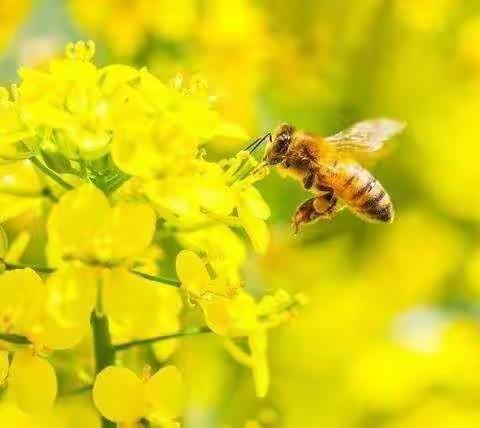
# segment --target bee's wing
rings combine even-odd
[[[385,142],[402,131],[406,125],[405,123],[390,119],[384,118],[379,118],[360,122],[345,130],[324,139],[324,149],[328,151],[350,153],[369,153],[377,151],[382,148]]]

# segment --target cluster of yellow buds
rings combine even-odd
[[[2,229],[0,244],[0,375],[22,410],[32,413],[48,410],[57,395],[56,366],[50,362],[54,350],[78,351],[93,333],[93,357],[81,370],[84,390],[93,387],[93,401],[103,417],[118,423],[129,423],[144,419],[170,425],[181,415],[182,389],[181,370],[169,365],[151,375],[148,367],[140,376],[122,364],[121,351],[148,344],[157,358],[165,362],[173,355],[176,345],[175,339],[192,332],[180,323],[180,313],[198,306],[204,314],[204,325],[197,330],[212,332],[223,338],[227,350],[237,360],[252,369],[258,396],[265,396],[268,388],[267,330],[289,319],[303,299],[280,292],[256,302],[243,286],[240,272],[248,250],[237,229],[244,230],[256,252],[265,253],[270,237],[265,223],[270,210],[254,184],[268,172],[248,152],[242,152],[221,162],[209,162],[202,146],[215,137],[246,139],[243,129],[224,120],[212,107],[203,79],[195,77],[187,83],[179,76],[166,85],[146,70],[115,64],[100,69],[91,62],[95,51],[93,42],[68,44],[65,58],[51,61],[46,70],[20,69],[21,83],[0,92],[0,219],[13,241],[9,245]],[[27,214],[35,217],[46,232],[46,245],[36,230],[15,234],[9,225]],[[22,254],[30,240],[42,249],[34,264],[23,263]],[[174,273],[164,262],[175,245],[178,280],[164,277]],[[242,340],[248,342],[250,353],[243,351]]]

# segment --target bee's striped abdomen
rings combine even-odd
[[[367,170],[358,165],[346,165],[341,170],[338,180],[344,183],[337,183],[337,193],[354,213],[367,220],[375,222],[383,222],[390,223],[394,217],[394,210],[390,198],[379,181],[374,178]]]
[[[392,204],[388,196],[383,189],[379,183],[379,189],[377,194],[369,199],[367,199],[363,205],[357,208],[357,212],[361,215],[375,221],[385,222],[389,223],[389,222],[393,221],[394,216],[394,212]]]

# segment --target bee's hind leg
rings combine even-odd
[[[299,227],[303,224],[311,223],[316,220],[329,220],[342,208],[342,204],[331,191],[307,200],[298,207],[293,217],[293,226],[295,234],[298,233]]]

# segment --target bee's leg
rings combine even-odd
[[[313,186],[315,177],[314,173],[308,173],[303,180],[304,189],[308,190]]]
[[[330,215],[336,206],[338,202],[338,200],[334,194],[333,189],[327,188],[320,189],[326,193],[318,195],[314,198],[314,202],[313,202],[315,210],[322,216],[326,215]]]
[[[301,204],[297,209],[293,217],[293,223],[294,233],[297,234],[301,224],[309,223],[313,221],[318,218],[319,214],[315,208],[314,205],[315,198],[311,198]]]
[[[315,197],[308,200],[301,204],[297,209],[293,217],[293,227],[296,234],[300,226],[300,225],[312,222],[316,220],[322,219],[326,220],[330,219],[340,210],[342,206],[332,191]]]

